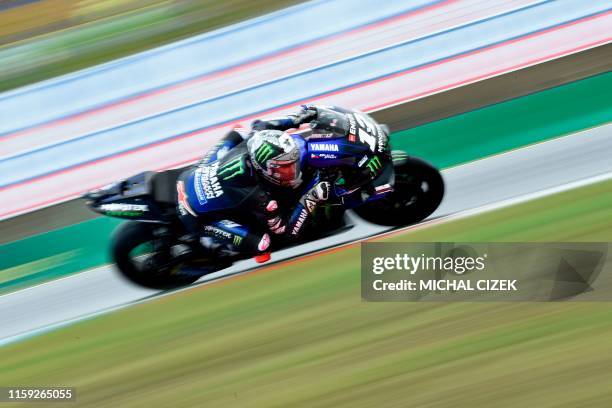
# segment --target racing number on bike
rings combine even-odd
[[[367,144],[374,153],[376,149],[377,138],[372,134],[377,131],[376,127],[368,118],[361,115],[355,112],[353,115],[359,125],[358,134],[360,142]]]
[[[358,135],[360,142],[367,144],[374,153],[376,146],[376,138],[370,134],[365,130],[361,128],[360,127]]]

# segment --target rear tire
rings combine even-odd
[[[423,160],[413,157],[403,157],[399,159],[394,154],[394,164],[395,176],[394,191],[383,198],[355,208],[355,212],[365,220],[379,225],[396,226],[403,226],[412,224],[422,221],[434,212],[440,204],[444,195],[444,182],[440,173],[435,167]]]
[[[170,289],[188,285],[198,280],[200,276],[180,275],[180,265],[173,269],[161,270],[156,267],[154,262],[148,262],[140,261],[136,258],[146,257],[150,255],[143,255],[137,256],[132,253],[135,249],[144,244],[155,242],[157,239],[154,234],[155,226],[151,224],[138,222],[129,221],[123,223],[116,229],[112,239],[111,250],[112,257],[122,275],[130,281],[144,287],[155,289]]]

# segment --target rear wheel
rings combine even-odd
[[[181,264],[172,264],[172,256],[168,247],[164,247],[154,233],[156,226],[152,224],[128,221],[120,225],[114,234],[111,248],[112,256],[119,270],[123,276],[132,282],[142,286],[154,289],[169,289],[192,284],[202,275],[192,275],[181,273]]]
[[[420,159],[403,155],[399,152],[394,152],[394,166],[395,176],[394,191],[383,198],[356,208],[355,212],[361,217],[368,221],[381,225],[398,226],[414,224],[423,220],[433,213],[439,206],[444,195],[444,182],[438,170],[428,163]]]

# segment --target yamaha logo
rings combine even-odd
[[[310,150],[313,151],[319,151],[338,152],[340,147],[336,144],[332,143],[312,143],[310,146]]]

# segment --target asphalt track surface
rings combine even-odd
[[[445,217],[462,212],[532,194],[598,176],[612,177],[612,123],[596,128],[451,168],[443,172],[447,187],[447,193],[441,206],[431,218]],[[0,345],[15,341],[86,318],[127,306],[132,303],[156,297],[164,293],[134,286],[120,278],[110,265],[88,271],[5,295],[0,296]],[[325,248],[359,240],[384,232],[389,229],[364,222],[351,216],[355,226],[351,229],[338,235],[273,254],[273,262],[293,258]],[[252,261],[244,261],[200,280],[196,285],[249,271],[258,266]]]

